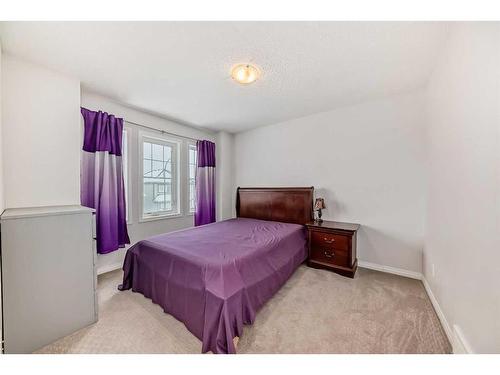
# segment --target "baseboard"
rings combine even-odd
[[[114,271],[121,268],[122,267],[122,263],[113,263],[115,264],[106,265],[97,269],[97,275],[100,275],[109,272]]]
[[[449,341],[452,346],[452,350],[453,354],[473,354],[474,352],[468,343],[459,326],[453,324],[453,330],[451,325],[448,321],[437,300],[428,282],[425,277],[422,277],[422,282],[427,293],[436,312],[447,337]]]
[[[455,341],[452,329],[445,316],[436,298],[433,293],[431,288],[425,277],[422,277],[422,282],[436,313],[437,314],[443,328],[448,339],[451,344],[453,349],[453,353],[455,353],[455,347],[454,343]]]
[[[459,326],[453,324],[453,330],[430,287],[429,283],[421,273],[398,268],[362,261],[358,261],[358,267],[365,268],[416,279],[422,281],[426,292],[440,321],[444,331],[452,347],[453,354],[473,354],[474,352],[469,344]]]
[[[410,278],[420,280],[422,279],[422,274],[418,272],[387,266],[377,264],[364,261],[358,261],[358,267],[375,270],[387,273],[389,273]]]
[[[459,326],[455,325],[453,325],[454,340],[453,347],[453,353],[456,354],[474,354],[474,352],[471,347],[468,343],[462,331]]]

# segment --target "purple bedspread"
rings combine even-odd
[[[202,341],[202,352],[235,353],[233,338],[242,334],[243,324],[252,324],[259,308],[274,295],[306,258],[306,232],[302,225],[241,218],[237,218],[157,236],[139,242],[128,249],[123,266],[124,273],[123,284],[119,286],[120,290],[130,289],[139,292],[161,306],[165,311],[184,323],[189,330]]]

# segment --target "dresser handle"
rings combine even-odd
[[[330,258],[334,257],[334,253],[333,252],[325,251],[324,250],[324,255],[328,258]]]
[[[324,237],[324,241],[327,243],[331,243],[335,242],[335,238],[334,240],[333,238],[329,240],[327,237]]]

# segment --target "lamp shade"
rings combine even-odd
[[[323,198],[316,198],[315,203],[315,207],[314,205],[315,210],[325,209],[326,208],[325,203]]]

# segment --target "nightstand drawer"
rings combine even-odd
[[[314,261],[318,261],[331,264],[336,265],[347,267],[351,266],[349,251],[345,251],[328,248],[323,247],[313,246],[311,249],[310,260]]]
[[[339,274],[353,278],[357,269],[356,248],[356,235],[360,225],[358,224],[328,221],[316,221],[305,224],[308,228],[309,250],[308,266],[312,267],[330,270]]]
[[[311,231],[311,242],[312,246],[332,249],[333,248],[341,250],[349,250],[349,237],[325,232]]]

